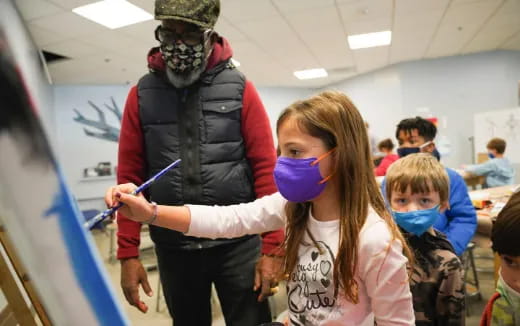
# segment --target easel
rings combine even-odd
[[[6,299],[8,304],[0,313],[0,326],[23,325],[33,326],[40,325],[48,326],[52,325],[38,296],[28,275],[15,253],[12,243],[8,237],[4,227],[0,224],[0,244],[3,248],[6,255],[0,255],[0,287]],[[37,323],[34,314],[31,309],[27,304],[22,292],[24,290],[39,318],[40,323]],[[23,290],[17,285],[17,280],[22,284]],[[10,264],[15,271],[11,274]]]

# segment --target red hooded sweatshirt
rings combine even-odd
[[[241,132],[244,140],[247,158],[252,169],[255,181],[254,185],[257,198],[277,192],[273,177],[273,171],[276,160],[276,155],[270,125],[266,111],[252,82],[246,80],[243,98],[243,107],[241,113]],[[131,182],[137,185],[141,184],[145,181],[146,175],[145,148],[139,115],[137,86],[133,86],[128,95],[123,114],[119,143],[117,180],[118,184]],[[118,259],[130,258],[139,256],[140,233],[141,224],[131,220],[118,213],[118,250],[117,255]],[[220,62],[227,60],[232,57],[232,50],[226,39],[221,38],[215,43],[213,51],[208,61],[206,70],[210,69]],[[279,230],[262,234],[263,241],[262,254],[274,254],[278,246],[282,243],[284,236],[283,230]],[[148,68],[158,71],[164,71],[165,64],[158,48],[153,48],[148,54]]]

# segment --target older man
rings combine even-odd
[[[147,194],[150,200],[162,204],[174,205],[187,204],[226,205],[251,201],[276,191],[272,176],[276,158],[270,126],[266,112],[254,86],[231,64],[232,50],[227,40],[217,34],[213,29],[220,12],[219,0],[155,0],[155,18],[162,21],[154,33],[160,47],[152,48],[148,55],[149,72],[129,92],[122,123],[119,148],[118,183],[132,182],[138,185],[179,157],[182,165],[153,184]],[[211,284],[215,284],[227,325],[256,325],[270,320],[269,307],[263,298],[269,294],[276,281],[272,279],[280,260],[271,256],[283,238],[283,231],[263,235],[263,247],[259,236],[212,240],[185,236],[180,233],[150,225],[151,237],[155,244],[160,275],[168,308],[176,326],[211,325],[211,307],[210,302]],[[139,299],[139,284],[149,296],[151,291],[146,274],[138,257],[140,225],[120,215],[118,219],[118,257],[122,263],[121,282],[126,299],[144,313],[148,307]],[[255,264],[263,253],[259,263],[255,282]],[[262,288],[260,295],[253,291],[253,283],[257,289]]]

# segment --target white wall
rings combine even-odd
[[[520,51],[495,51],[485,53],[419,61],[399,64],[361,76],[328,87],[346,92],[353,100],[365,118],[371,125],[371,129],[380,139],[390,137],[395,140],[395,126],[400,119],[420,115],[425,116],[432,115],[439,118],[439,136],[446,136],[452,144],[452,153],[441,160],[448,166],[457,167],[461,164],[471,162],[471,147],[468,138],[473,136],[473,115],[478,112],[508,108],[518,106],[518,91],[520,76]]]
[[[457,167],[461,164],[471,162],[471,148],[468,138],[474,135],[473,118],[475,113],[518,106],[518,85],[520,78],[520,52],[510,51],[496,51],[471,55],[428,60],[399,64],[341,82],[322,89],[257,87],[270,119],[274,134],[277,117],[283,109],[296,100],[308,97],[325,89],[336,89],[344,92],[351,97],[363,116],[371,124],[371,130],[380,139],[388,137],[394,138],[396,124],[405,117],[430,114],[439,118],[439,135],[447,137],[452,145],[451,154],[442,159],[447,166]],[[56,128],[56,150],[73,193],[86,204],[89,198],[97,198],[92,202],[97,204],[105,189],[116,180],[82,182],[82,168],[94,166],[101,161],[111,161],[115,166],[117,157],[117,143],[86,137],[81,126],[72,120],[75,115],[71,109],[77,108],[87,117],[96,118],[96,114],[86,102],[91,100],[100,106],[110,101],[110,96],[114,97],[118,105],[123,109],[129,86],[108,85],[104,86],[54,86],[54,124]],[[117,120],[107,111],[107,120],[116,126]],[[514,145],[510,144],[509,151]]]
[[[272,87],[259,87],[258,90],[261,99],[266,109],[271,125],[275,147],[277,143],[276,134],[276,123],[279,116],[285,108],[294,102],[308,97],[313,94],[312,90],[302,88]]]
[[[121,86],[109,85],[105,86],[54,86],[54,112],[55,116],[57,153],[60,162],[66,179],[73,193],[80,202],[80,208],[92,208],[90,207],[82,207],[82,204],[94,198],[94,208],[102,208],[98,201],[103,196],[106,188],[115,183],[115,177],[101,180],[83,178],[83,168],[94,167],[100,162],[109,161],[113,168],[117,163],[117,143],[87,136],[84,132],[83,127],[95,132],[102,132],[95,128],[84,126],[72,120],[76,115],[72,109],[77,109],[87,118],[98,120],[98,116],[95,110],[88,104],[89,100],[103,109],[105,104],[111,105],[110,97],[113,97],[120,109],[123,110],[129,86]],[[115,127],[120,128],[118,119],[109,111],[105,109],[106,122]]]
[[[389,67],[373,73],[367,74],[326,87],[320,90],[334,89],[346,93],[354,103],[363,117],[370,124],[370,132],[375,135],[377,139],[381,140],[388,137],[394,138],[396,124],[404,117],[402,110],[401,77],[398,70],[394,67]]]

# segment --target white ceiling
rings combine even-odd
[[[520,0],[222,0],[221,15],[215,29],[229,40],[234,50],[234,57],[241,63],[240,70],[258,86],[278,86],[317,87],[399,62],[464,54],[499,49],[520,50]],[[67,56],[73,59],[50,64],[49,69],[54,82],[61,84],[94,84],[135,83],[146,71],[146,55],[149,48],[158,45],[152,33],[159,22],[151,21],[111,30],[72,13],[70,9],[98,0],[15,0],[38,46],[45,50]],[[375,32],[392,29],[392,46],[355,50],[348,49],[347,35]],[[321,67],[328,70],[330,77],[304,81],[294,78],[293,71]],[[153,14],[153,0],[128,0]]]

